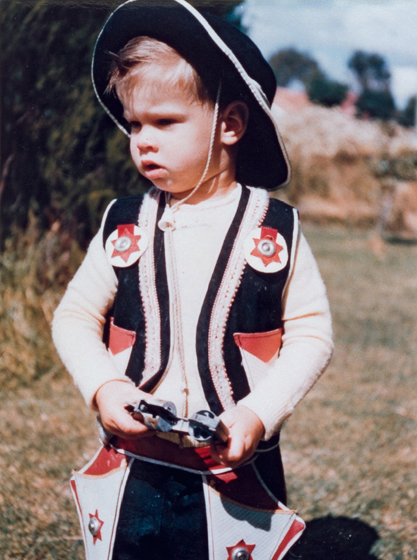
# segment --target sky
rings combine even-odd
[[[282,48],[291,47],[310,54],[331,78],[353,85],[353,78],[347,67],[347,61],[355,50],[380,53],[385,58],[392,75],[391,88],[399,108],[403,108],[409,97],[417,94],[417,0],[246,0],[242,7],[244,25],[248,27],[249,34],[267,58]]]

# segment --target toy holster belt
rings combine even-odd
[[[79,516],[85,547],[87,560],[111,560],[120,509],[127,480],[134,461],[140,460],[196,473],[202,477],[202,486],[205,500],[209,539],[209,560],[224,560],[229,557],[233,560],[280,560],[305,529],[305,525],[295,512],[290,510],[273,496],[264,482],[256,466],[255,458],[248,464],[233,470],[217,464],[210,458],[210,447],[182,448],[171,442],[155,437],[149,437],[137,441],[115,440],[113,446],[103,446],[88,464],[79,471],[72,473],[71,486]]]

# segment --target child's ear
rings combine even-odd
[[[240,101],[231,102],[222,113],[221,118],[220,126],[221,142],[226,145],[233,145],[243,136],[246,130],[249,115],[249,111],[247,105]]]

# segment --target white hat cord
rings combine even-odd
[[[165,252],[168,263],[167,270],[168,284],[170,287],[170,317],[173,322],[171,351],[166,369],[168,372],[171,365],[175,350],[176,349],[179,360],[181,377],[181,392],[186,396],[181,405],[180,414],[185,417],[188,413],[188,384],[186,372],[185,359],[182,315],[181,310],[182,310],[177,270],[173,232],[175,228],[175,222],[174,211],[195,193],[204,181],[208,172],[212,157],[214,143],[217,127],[221,89],[221,84],[220,82],[217,94],[215,106],[209,147],[207,161],[204,171],[200,180],[190,193],[185,198],[174,203],[172,207],[169,206],[169,194],[166,193],[166,206],[163,214],[158,223],[158,227],[165,232],[166,252]]]
[[[193,196],[203,183],[207,176],[212,158],[214,144],[217,128],[219,113],[219,108],[222,85],[220,81],[217,93],[214,111],[210,141],[206,165],[203,173],[198,183],[186,197],[177,201],[171,206],[169,205],[170,195],[167,195],[166,200],[166,206],[163,214],[158,223],[158,227],[163,231],[166,231],[171,228],[174,228],[175,222],[174,212],[178,209],[180,205],[184,203]]]

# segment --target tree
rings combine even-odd
[[[364,90],[358,98],[356,102],[356,107],[359,115],[364,117],[377,118],[384,120],[388,120],[394,116],[395,110],[395,103],[392,95],[390,91],[384,91]]]
[[[348,62],[348,66],[353,72],[363,91],[367,90],[374,91],[389,91],[391,75],[388,69],[385,59],[377,53],[368,53],[359,50],[354,52]]]
[[[359,116],[367,116],[387,120],[393,117],[395,113],[395,103],[390,89],[391,83],[391,75],[386,62],[382,56],[376,53],[368,53],[359,50],[353,53],[352,57],[348,60],[348,66],[354,74],[358,83],[360,90],[360,94],[356,103],[357,112]]]
[[[306,53],[300,52],[293,48],[288,48],[279,51],[270,58],[269,62],[275,74],[277,81],[277,85],[281,87],[286,87],[295,79],[299,80],[307,87],[313,78],[323,77],[323,73],[320,69],[318,63]]]
[[[324,76],[315,76],[307,86],[307,92],[310,100],[314,102],[318,103],[327,107],[331,107],[339,105],[343,102],[346,97],[348,90],[348,86],[339,82],[331,80]]]
[[[398,118],[400,124],[406,127],[412,127],[416,125],[416,115],[417,97],[413,95],[408,101],[406,106],[403,111],[399,112],[399,120]]]

